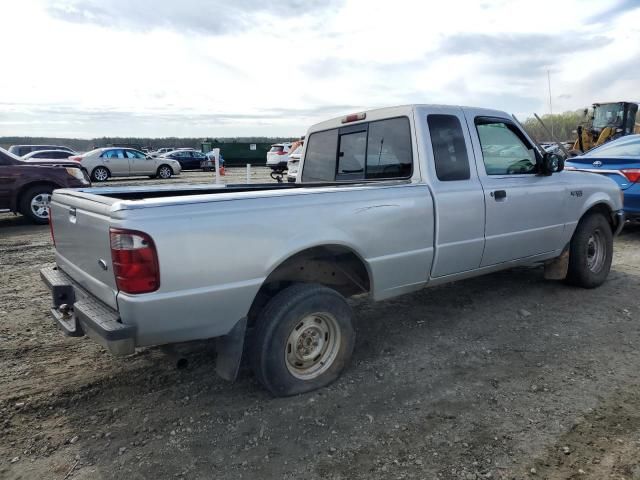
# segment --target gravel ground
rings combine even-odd
[[[156,348],[145,349],[128,358],[114,358],[88,339],[64,338],[48,317],[49,296],[39,279],[38,269],[54,261],[48,228],[29,225],[23,218],[2,214],[0,224],[0,479],[290,478],[371,479],[640,479],[640,308],[637,301],[640,283],[640,226],[629,226],[616,241],[613,271],[604,287],[587,291],[543,280],[542,268],[522,268],[434,288],[375,304],[362,299],[354,302],[357,342],[352,364],[338,382],[318,392],[285,399],[272,399],[246,370],[234,385],[218,379],[214,373],[215,353],[207,342],[180,346],[180,351],[189,361],[188,368],[176,369],[175,359]],[[208,182],[211,175],[188,173],[171,182]],[[244,169],[231,169],[227,181],[244,181]],[[109,182],[120,185],[153,182],[141,179]],[[264,177],[264,169],[254,169],[256,182]]]

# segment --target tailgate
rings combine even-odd
[[[112,308],[117,309],[116,297],[117,291],[112,267],[109,234],[110,218],[110,199],[98,196],[94,199],[76,197],[71,194],[55,192],[50,205],[53,232],[55,240],[56,262],[61,269],[80,285]]]

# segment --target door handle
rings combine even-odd
[[[496,201],[505,199],[507,195],[505,190],[497,190],[490,193],[490,194]]]

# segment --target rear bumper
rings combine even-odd
[[[72,336],[81,336],[86,335],[109,350],[113,355],[127,355],[133,353],[135,349],[135,327],[122,324],[117,312],[94,297],[75,282],[66,274],[56,266],[41,268],[41,278],[45,284],[52,292],[52,304],[51,313],[57,325],[61,328],[65,335]]]
[[[286,160],[279,160],[267,161],[266,166],[267,166],[273,169],[277,168],[280,169],[285,169],[288,165],[288,159]]]
[[[628,189],[624,190],[624,208],[627,218],[631,220],[637,220],[640,216],[640,183],[636,183],[629,187]]]

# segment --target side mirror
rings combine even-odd
[[[564,170],[564,164],[565,162],[563,157],[557,154],[548,152],[544,154],[542,165],[542,173],[547,176]]]

